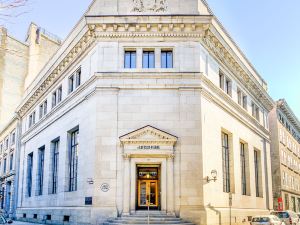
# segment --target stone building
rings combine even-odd
[[[0,30],[1,45],[0,46],[0,130],[0,185],[2,198],[0,202],[1,208],[5,215],[13,217],[15,213],[17,198],[15,194],[17,190],[19,161],[19,150],[18,145],[20,142],[20,133],[19,120],[18,116],[15,112],[17,107],[21,102],[22,97],[26,95],[29,85],[35,78],[40,70],[51,57],[60,45],[60,40],[43,29],[32,23],[29,27],[26,41],[22,42],[9,35],[6,29],[2,27]]]
[[[243,224],[255,215],[267,213],[273,208],[269,129],[267,116],[274,104],[267,92],[267,85],[212,13],[205,1],[197,0],[182,1],[178,0],[95,0],[84,15],[44,67],[35,68],[36,59],[28,63],[28,70],[38,74],[32,77],[30,73],[23,99],[17,108],[19,137],[19,161],[16,216],[19,220],[60,224],[101,224],[109,218],[134,215],[150,207],[151,211],[158,211],[164,215],[173,215],[198,224]]]
[[[300,212],[300,139],[300,123],[295,115],[284,99],[280,99],[277,103],[273,110],[269,114],[271,137],[271,148],[273,188],[274,209],[281,210],[292,210],[296,212]]]
[[[55,54],[41,71],[28,90],[17,110],[22,125],[20,165],[20,176],[18,190],[17,219],[31,221],[44,221],[51,223],[97,224],[107,220],[107,218],[134,214],[150,205],[150,209],[177,216],[199,224],[242,224],[254,215],[267,213],[273,208],[270,155],[270,142],[267,115],[274,103],[267,93],[267,84],[255,70],[212,13],[204,1],[192,0],[187,1],[171,0],[156,1],[148,0],[95,0]]]

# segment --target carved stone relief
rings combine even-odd
[[[133,2],[133,7],[132,11],[135,12],[165,12],[167,9],[167,0],[132,0]]]

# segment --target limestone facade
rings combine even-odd
[[[19,152],[18,144],[20,143],[20,135],[19,118],[16,113],[16,109],[24,95],[26,95],[29,84],[38,76],[38,72],[51,57],[60,45],[60,40],[35,24],[30,24],[26,41],[22,42],[10,36],[5,28],[1,28],[0,32],[1,38],[0,55],[1,53],[0,62],[0,170],[1,192],[2,199],[0,200],[1,208],[5,215],[11,217],[15,216],[15,212],[17,199],[17,186],[18,182]]]
[[[268,213],[273,208],[269,129],[267,116],[274,104],[267,92],[267,84],[254,69],[217,20],[204,1],[192,0],[187,1],[171,0],[167,1],[96,0],[71,32],[62,45],[29,86],[21,103],[17,108],[20,133],[20,162],[16,216],[19,220],[60,224],[99,224],[111,217],[131,214],[143,209],[143,192],[154,194],[147,188],[143,189],[142,182],[156,184],[152,208],[187,219],[197,224],[243,224],[255,215]],[[216,175],[216,180],[211,180],[212,175]]]
[[[292,210],[296,212],[300,212],[300,139],[300,123],[284,99],[277,101],[276,107],[272,110],[269,117],[271,130],[271,141],[272,139],[271,147],[273,182],[273,187],[274,209]]]

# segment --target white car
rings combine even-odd
[[[286,225],[285,223],[280,220],[277,216],[273,215],[267,215],[263,216],[257,216],[253,217],[250,223],[252,225]]]
[[[275,215],[283,222],[287,225],[300,225],[299,217],[298,216],[295,212],[288,210],[284,211],[277,211],[271,212],[271,215]]]

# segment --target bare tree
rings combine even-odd
[[[17,17],[25,13],[24,7],[27,5],[28,1],[29,0],[0,0],[0,20],[7,20],[12,17]]]

